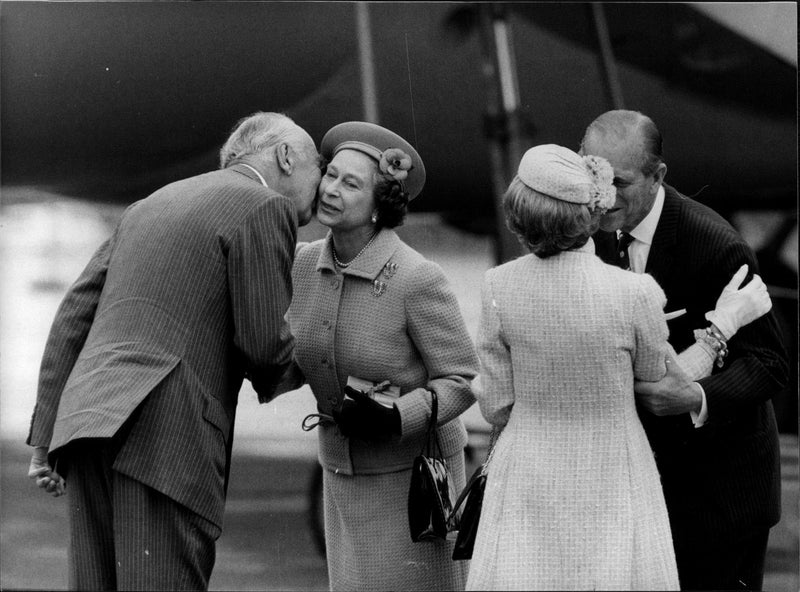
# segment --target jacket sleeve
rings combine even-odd
[[[499,307],[492,292],[491,271],[486,274],[481,293],[482,306],[477,339],[477,347],[481,365],[482,388],[476,394],[481,412],[486,421],[494,426],[502,428],[507,422],[515,401],[513,370],[510,349],[503,332]]]
[[[635,346],[633,361],[634,376],[637,380],[648,381],[657,381],[664,377],[666,370],[665,362],[666,354],[669,348],[667,343],[668,331],[667,325],[664,315],[664,307],[666,303],[666,296],[653,277],[647,274],[638,276],[638,289],[635,295],[633,310],[634,314],[634,324]]]
[[[710,345],[702,341],[698,341],[684,350],[678,355],[670,346],[670,353],[675,356],[682,370],[687,373],[692,380],[697,381],[711,374],[716,356],[716,353]]]
[[[49,446],[63,389],[81,351],[89,333],[105,282],[114,237],[112,236],[98,248],[77,280],[70,288],[59,306],[47,340],[40,368],[37,398],[26,443],[33,446]]]
[[[478,362],[473,343],[468,333],[456,299],[441,268],[431,261],[426,261],[416,269],[412,280],[406,287],[405,310],[409,335],[418,350],[428,373],[428,380],[425,389],[417,389],[400,397],[395,404],[401,414],[401,429],[402,437],[423,432],[427,427],[430,416],[430,397],[426,391],[435,391],[438,398],[438,422],[440,426],[459,416],[475,402],[471,382],[477,374]]]
[[[714,368],[712,375],[699,381],[706,394],[709,414],[708,424],[736,415],[746,407],[768,400],[786,386],[788,378],[788,357],[774,313],[770,313],[741,328],[728,344],[729,355],[722,369]],[[739,267],[746,262],[749,267],[749,272],[743,285],[750,281],[753,273],[758,273],[757,261],[751,249],[743,242],[737,241],[722,249],[708,270],[709,288],[713,294],[709,294],[709,301],[713,302]]]
[[[292,359],[293,341],[286,317],[292,294],[291,272],[297,236],[297,217],[295,208],[290,199],[275,195],[249,215],[234,237],[228,255],[228,277],[234,328],[234,344],[245,360],[246,374],[257,393],[260,402],[268,402],[274,395],[275,388]]]
[[[295,360],[293,360],[280,378],[274,392],[273,397],[275,397],[299,389],[307,382],[304,374]]]

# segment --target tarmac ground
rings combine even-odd
[[[99,211],[93,206],[34,203],[3,210],[0,267],[0,351],[0,590],[64,590],[67,586],[67,525],[66,498],[55,499],[42,492],[26,476],[31,451],[23,444],[35,397],[38,366],[49,326],[65,288],[73,281],[120,212]],[[216,564],[210,584],[211,590],[328,590],[327,567],[310,526],[315,511],[311,503],[312,483],[316,468],[316,435],[298,429],[303,416],[315,408],[309,391],[285,395],[266,405],[259,405],[247,385],[241,394],[237,414],[233,458],[223,534],[218,542]],[[471,336],[475,336],[479,310],[479,289],[484,271],[493,264],[490,240],[447,227],[434,216],[413,216],[398,232],[407,242],[442,266],[451,282]],[[771,592],[799,592],[798,563],[798,441],[796,433],[781,436],[783,483],[783,516],[771,532],[763,590]],[[475,405],[464,416],[476,452],[472,462],[483,457],[485,425]],[[314,240],[325,232],[313,224],[301,229],[300,240]]]
[[[314,543],[313,532],[309,525],[313,509],[310,505],[310,490],[317,461],[306,456],[276,456],[239,452],[234,457],[223,533],[218,542],[216,564],[210,584],[210,590],[328,590],[326,561]],[[67,590],[67,550],[68,533],[65,497],[53,498],[38,489],[26,476],[30,450],[20,442],[4,440],[0,444],[0,481],[3,487],[0,502],[0,590]],[[796,592],[798,588],[798,437],[783,435],[782,440],[783,492],[783,518],[772,530],[766,564],[764,590],[771,592]]]

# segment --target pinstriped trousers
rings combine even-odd
[[[216,555],[215,544],[221,532],[217,526],[161,493],[112,469],[117,446],[113,440],[84,440],[71,444],[68,454],[68,498],[70,531],[69,560],[69,588],[75,590],[207,590]]]

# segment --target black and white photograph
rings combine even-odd
[[[800,591],[800,501],[798,477],[798,154],[797,4],[792,2],[413,2],[215,0],[0,0],[0,590],[364,590],[733,590]]]

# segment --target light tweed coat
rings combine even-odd
[[[290,312],[290,324],[296,339],[295,359],[316,397],[320,412],[327,414],[342,405],[342,390],[350,376],[377,382],[387,380],[400,387],[401,395],[396,404],[401,416],[402,435],[380,444],[345,438],[333,423],[319,426],[319,459],[325,470],[325,521],[331,589],[463,589],[466,565],[451,561],[452,543],[412,543],[408,527],[407,502],[411,464],[422,448],[430,412],[430,390],[436,391],[439,401],[439,439],[445,456],[449,458],[456,494],[464,485],[463,450],[468,439],[459,415],[475,402],[470,383],[477,373],[478,360],[454,296],[440,267],[402,242],[393,230],[383,229],[370,247],[341,272],[335,267],[331,252],[331,237],[307,245],[297,255],[293,272],[295,290]]]
[[[633,380],[658,380],[664,375],[667,328],[663,312],[666,297],[651,276],[633,274],[600,262],[591,240],[584,248],[543,259],[530,254],[486,272],[478,344],[482,364],[484,392],[476,393],[482,413],[491,424],[505,427],[497,443],[490,466],[482,514],[467,589],[565,590],[569,589],[658,590],[679,588],[667,512],[654,459],[635,407]]]

